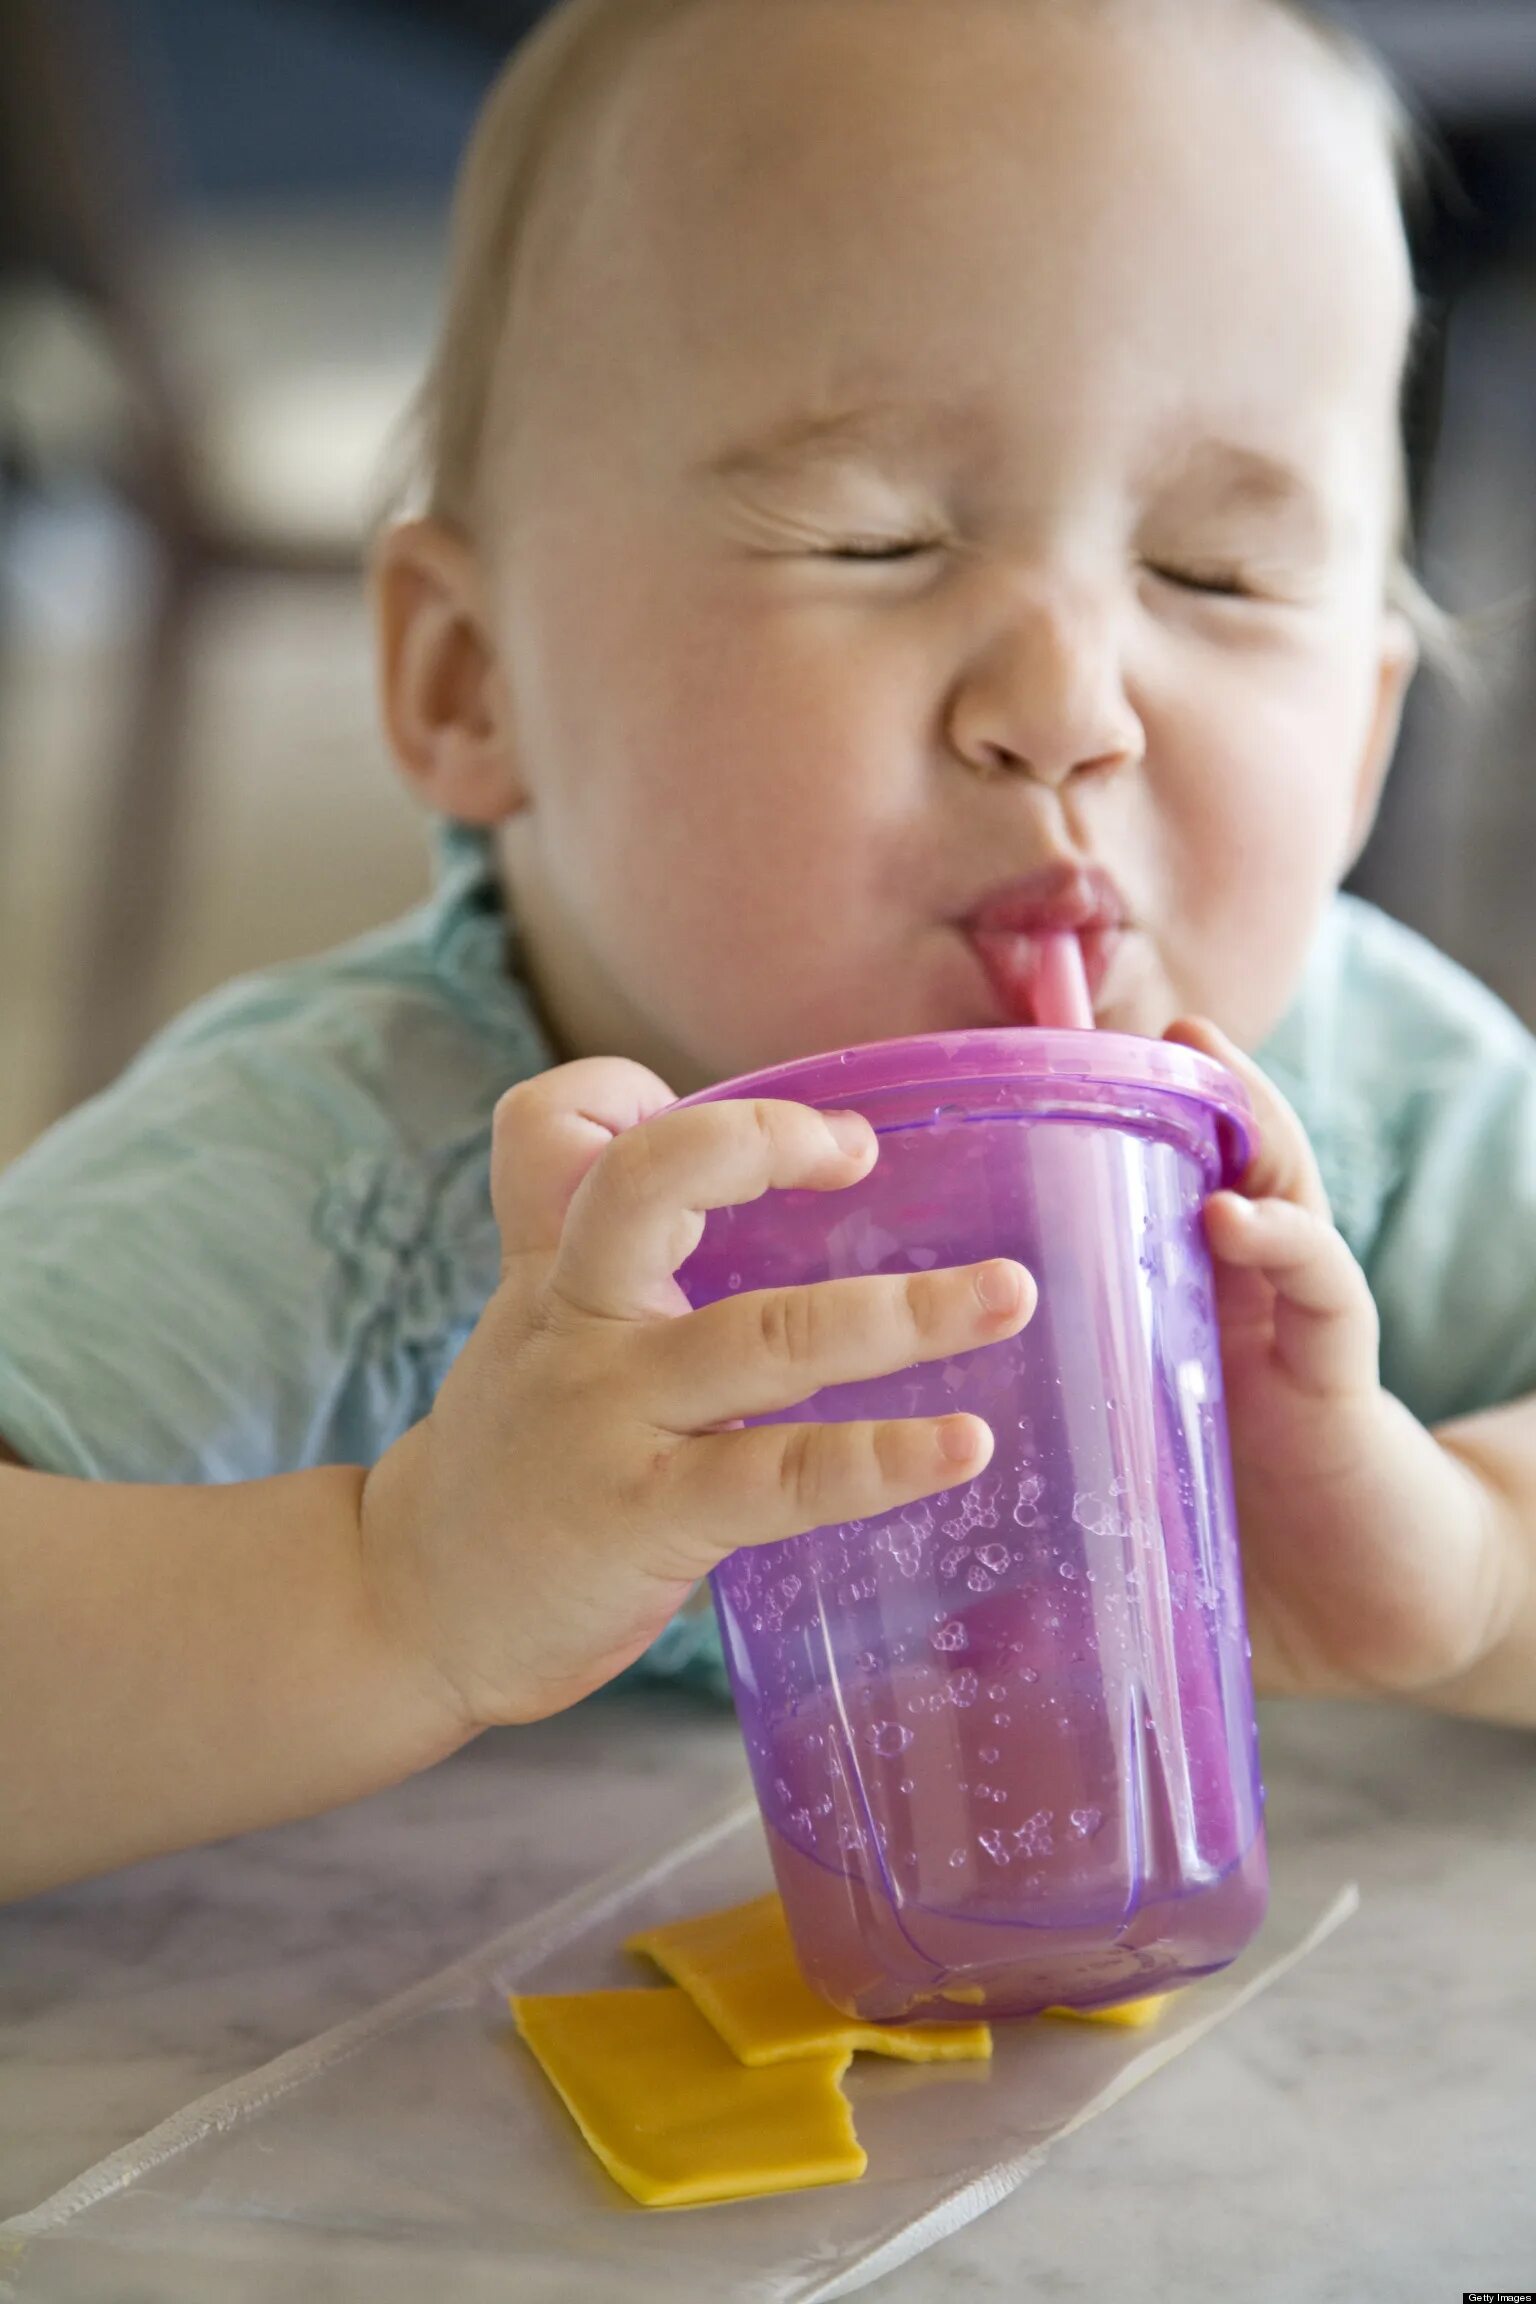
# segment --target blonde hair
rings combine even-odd
[[[560,0],[507,60],[482,107],[461,170],[453,208],[445,315],[437,348],[409,421],[400,497],[461,530],[470,531],[497,358],[504,342],[528,226],[554,155],[618,80],[637,50],[672,22],[718,0]],[[1309,35],[1374,104],[1404,212],[1425,187],[1427,145],[1423,131],[1383,62],[1357,35],[1306,0],[1247,0],[1287,19]],[[1406,452],[1399,441],[1394,549],[1387,598],[1412,626],[1426,659],[1454,673],[1462,663],[1463,645],[1456,621],[1434,602],[1415,572]]]

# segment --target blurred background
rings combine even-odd
[[[421,827],[389,772],[375,726],[359,565],[388,441],[424,362],[436,311],[447,198],[458,153],[485,83],[539,6],[500,0],[0,0],[0,1163],[118,1068],[155,1023],[233,972],[321,947],[390,917],[425,888]],[[1410,422],[1425,573],[1440,602],[1474,622],[1474,674],[1464,690],[1430,677],[1417,690],[1388,804],[1356,884],[1475,970],[1536,1023],[1536,0],[1360,0],[1348,13],[1377,38],[1434,129],[1443,157],[1418,234],[1427,326]]]

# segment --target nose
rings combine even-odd
[[[1112,770],[1139,760],[1146,746],[1143,726],[1125,691],[1115,619],[1109,608],[1036,581],[1010,587],[1006,603],[990,618],[984,637],[973,649],[948,701],[947,731],[950,747],[960,760],[980,773],[1017,772],[1057,790],[1074,777]]]

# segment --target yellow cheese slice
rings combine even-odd
[[[510,1997],[517,2029],[563,2100],[588,2144],[623,2189],[644,2206],[682,2206],[855,2180],[867,2166],[839,2080],[849,2061],[848,2052],[811,2058],[770,2070],[749,2070],[735,2058],[682,1990],[662,1988]]]
[[[1079,2009],[1063,2006],[1049,2008],[1041,2012],[1046,2016],[1082,2022],[1106,2024],[1123,2027],[1143,2027],[1155,2021],[1170,1995],[1164,1994],[1137,1998],[1095,2009]]]
[[[700,2011],[745,2066],[760,2067],[836,2052],[870,2051],[915,2062],[989,2058],[993,2042],[987,2024],[878,2024],[845,2016],[817,1995],[801,1977],[780,1899],[771,1893],[749,1903],[653,1928],[628,1939],[626,1949],[649,1958],[693,1999]]]
[[[1155,2020],[1167,1995],[1157,1995],[1123,2002],[1095,2010],[1078,2009],[1066,2006],[1050,2006],[1039,2012],[1045,2016],[1092,2023],[1105,2023],[1125,2027],[1145,2026]],[[978,1984],[961,1984],[940,1988],[938,1997],[961,2005],[975,2005],[985,2002],[985,1988]]]

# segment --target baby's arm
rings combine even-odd
[[[491,1182],[504,1253],[501,1282],[431,1411],[368,1472],[339,1468],[221,1488],[96,1485],[0,1466],[0,1742],[11,1814],[0,1823],[0,1895],[18,1895],[148,1854],[319,1810],[369,1792],[443,1756],[487,1725],[536,1719],[573,1703],[641,1654],[703,1575],[737,1544],[778,1540],[833,1520],[877,1514],[975,1477],[991,1454],[987,1427],[968,1415],[869,1424],[730,1426],[801,1403],[827,1384],[862,1380],[1018,1333],[1034,1304],[1029,1276],[1007,1263],[746,1294],[693,1313],[672,1276],[700,1238],[704,1212],[781,1188],[839,1189],[865,1175],[878,1149],[867,1123],[780,1103],[729,1102],[670,1113],[665,1085],[630,1063],[593,1061],[561,1067],[515,1089],[498,1110]]]
[[[1424,1701],[1435,1708],[1471,1717],[1536,1726],[1536,1395],[1502,1407],[1437,1427],[1435,1440],[1473,1475],[1488,1518],[1488,1641],[1482,1654],[1464,1671],[1425,1692]]]
[[[322,1810],[373,1791],[447,1755],[473,1732],[427,1659],[387,1640],[372,1611],[359,1553],[363,1472],[336,1468],[230,1487],[93,1485],[0,1465],[0,1741],[5,1787],[0,1845],[0,1897],[16,1897],[156,1852]]]

